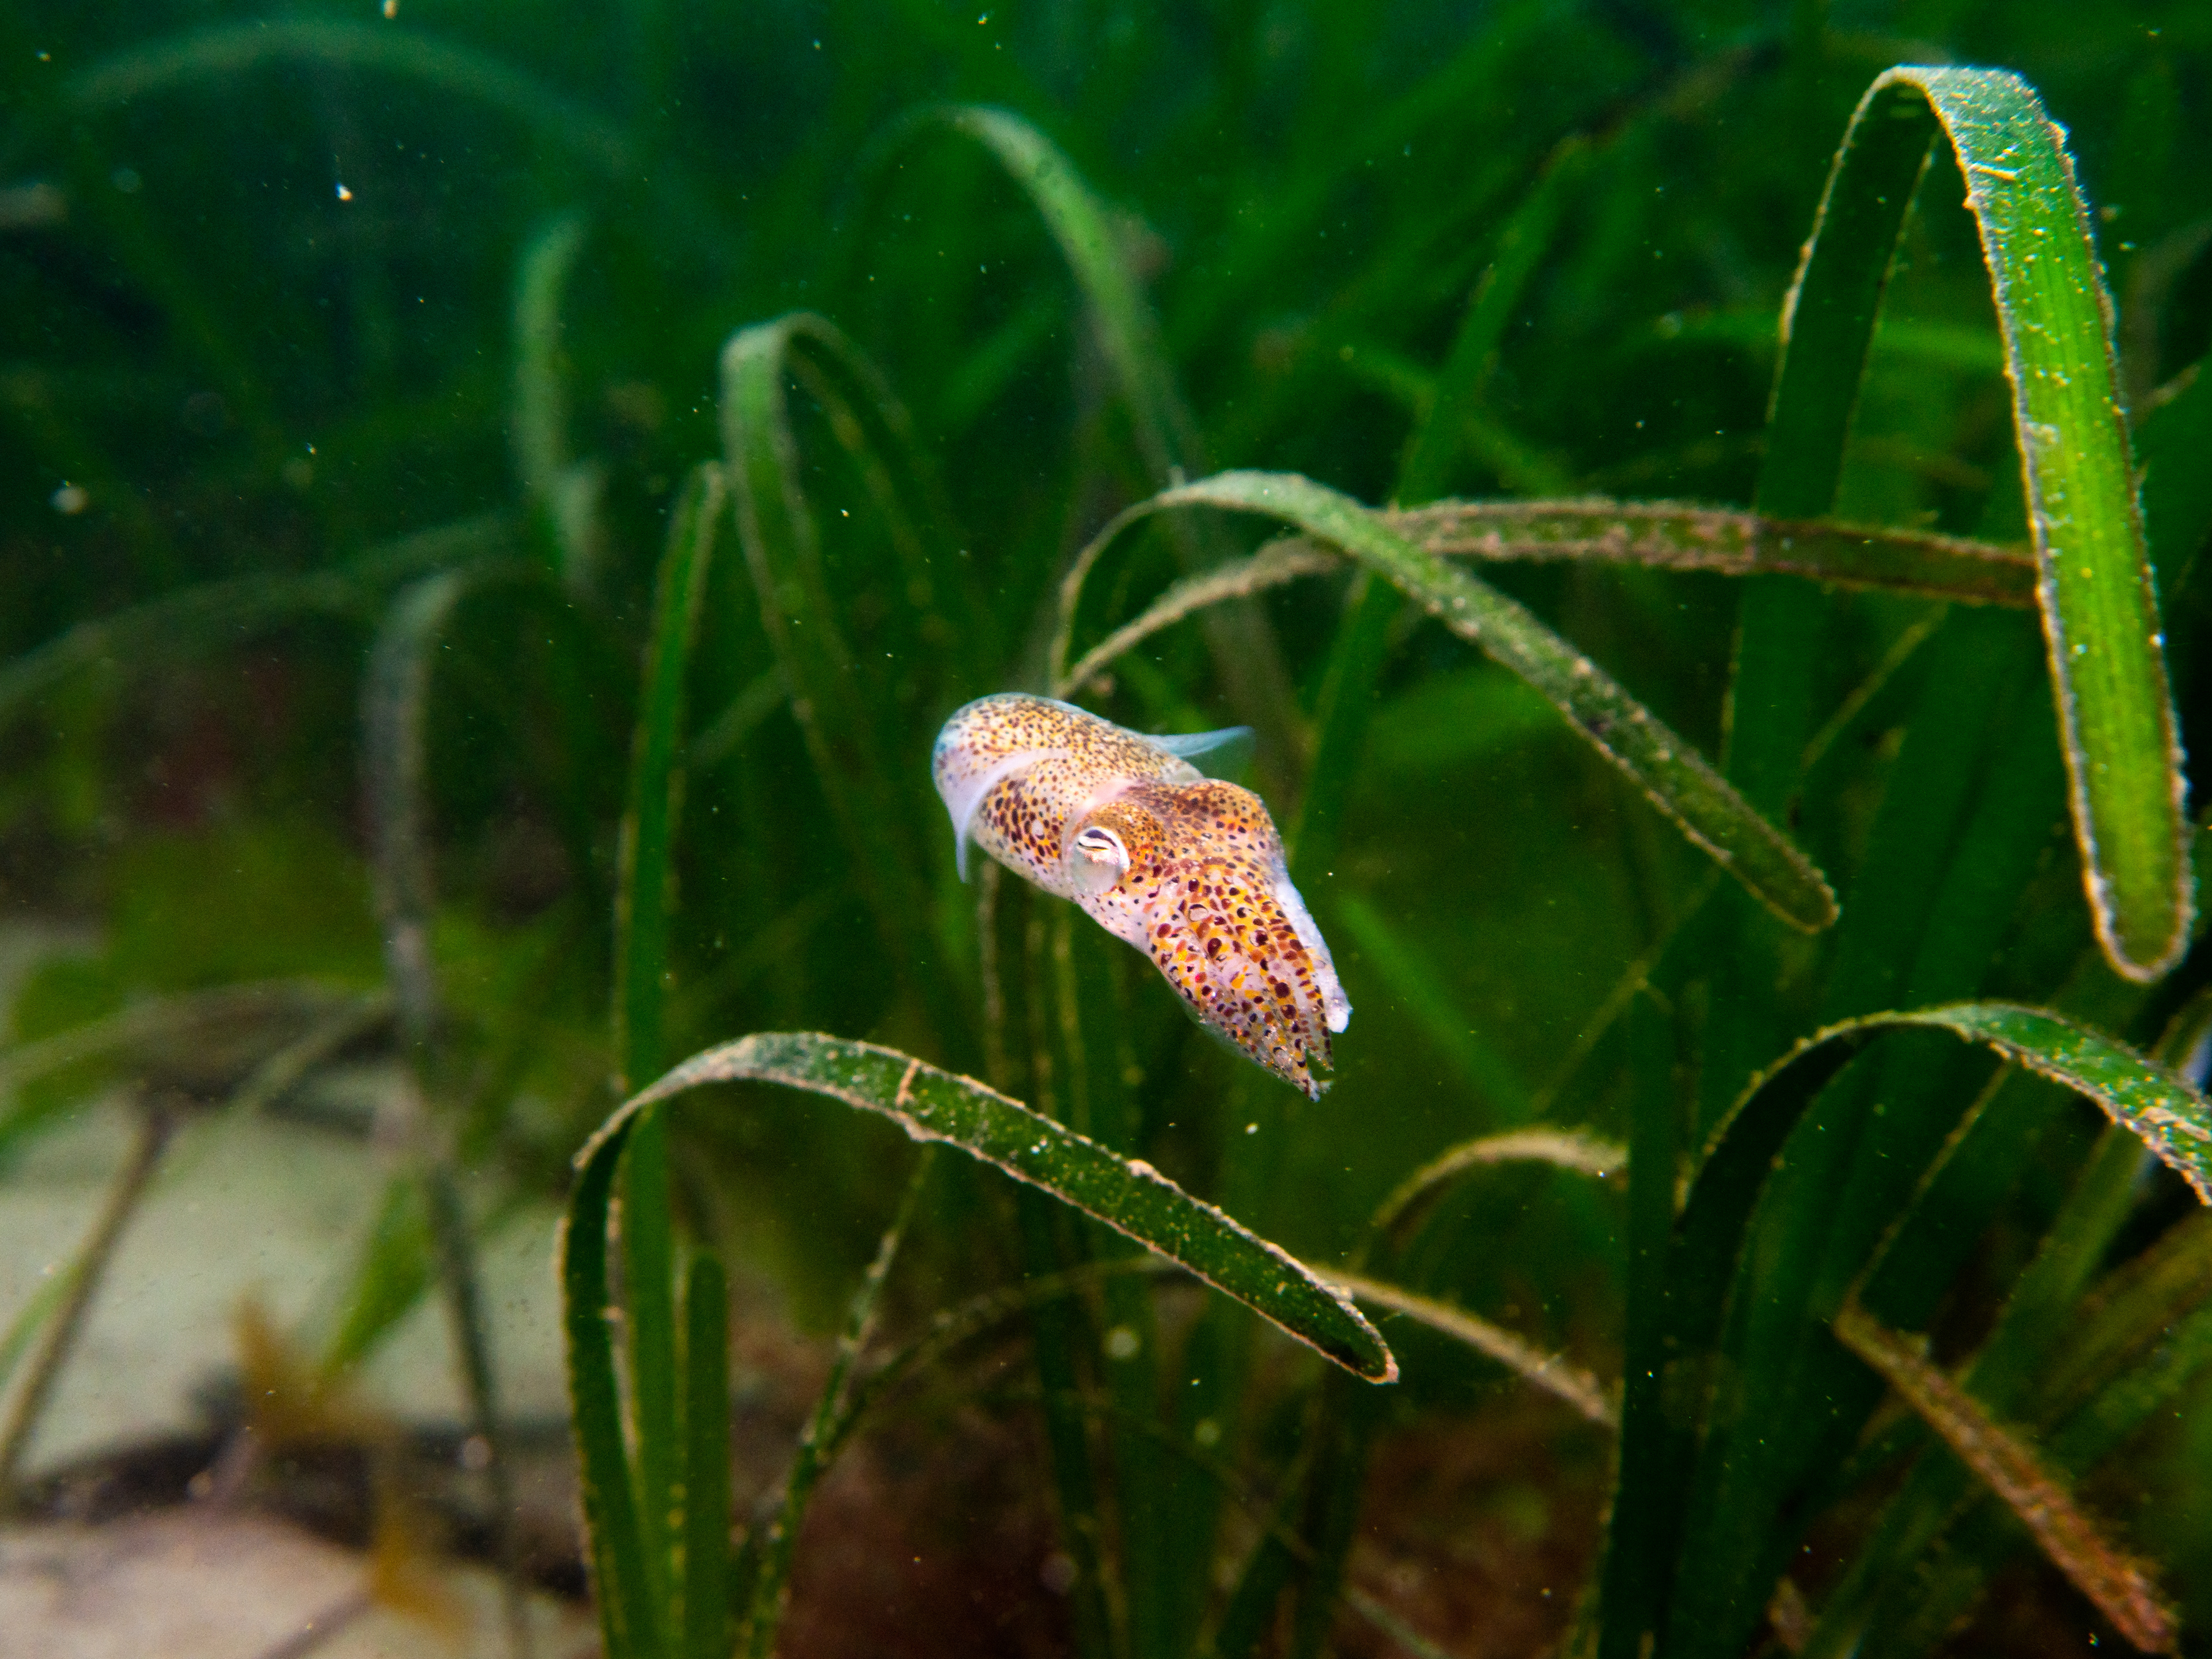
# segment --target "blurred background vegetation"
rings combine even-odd
[[[1894,4],[17,3],[0,12],[0,894],[19,1048],[221,988],[295,982],[372,998],[388,980],[374,856],[397,806],[362,752],[380,712],[371,655],[441,570],[476,571],[428,646],[420,807],[437,994],[423,1077],[441,1144],[498,1195],[559,1194],[570,1158],[617,1098],[614,900],[656,569],[688,475],[722,450],[718,359],[732,331],[797,310],[830,319],[878,368],[908,414],[958,574],[916,589],[836,388],[800,380],[795,438],[824,566],[887,793],[866,808],[910,887],[860,862],[792,706],[732,525],[705,576],[684,728],[660,1061],[753,1030],[863,1036],[980,1075],[991,1062],[973,895],[927,783],[930,739],[967,696],[1008,688],[1037,659],[1042,607],[1074,551],[1121,506],[1229,465],[1303,471],[1373,504],[1406,490],[1410,436],[1481,283],[1511,307],[1418,494],[1750,501],[1760,465],[1778,319],[1832,155],[1866,84],[1899,62],[2011,69],[2067,127],[2118,305],[2124,386],[2139,413],[2212,345],[2212,9],[1899,0]],[[1634,1076],[1613,997],[1710,891],[1708,863],[1520,684],[1409,608],[1390,623],[1333,858],[1302,878],[1356,1010],[1332,1092],[1310,1106],[1204,1039],[1133,957],[1109,969],[1122,1013],[1134,1145],[1164,1170],[1310,1261],[1352,1248],[1405,1175],[1449,1144],[1540,1120],[1626,1137]],[[1968,695],[1931,673],[2000,681],[1957,738],[1974,801],[2005,782],[2039,708],[2044,759],[1990,945],[1933,995],[2050,1000],[2088,947],[2031,617],[1891,593],[1821,600],[1814,726],[1849,716],[1790,801],[1789,830],[1838,885],[1847,915],[1914,723]],[[1941,155],[1908,225],[1834,507],[1846,520],[2020,542],[2020,472],[1986,274]],[[1565,1413],[1532,1419],[1518,1383],[1399,1334],[1409,1379],[1386,1403],[1487,1477],[1480,1513],[1429,1490],[1435,1474],[1386,1441],[1370,1504],[1430,1530],[1407,1554],[1443,1575],[1472,1537],[1503,1540],[1528,1641],[1562,1630],[1594,1543],[1603,1438]],[[679,1120],[678,1209],[696,1235],[773,1275],[811,1331],[867,1261],[908,1166],[882,1127],[793,1097],[735,1092]],[[1455,1191],[1400,1275],[1618,1376],[1624,1211],[1603,1184],[1505,1171]],[[1595,564],[1503,568],[1495,577],[1709,756],[1721,756],[1741,584]],[[1063,150],[1111,215],[1174,386],[1133,406],[1033,201],[1006,169],[928,111],[994,105]],[[2212,1620],[2212,1403],[2202,1389],[2131,1444],[2105,1493],[2200,1627]],[[1794,1036],[1819,1018],[1826,948],[1730,910],[1729,926],[1674,965],[1693,1091],[1712,1115],[1774,1049],[1737,1054],[1711,1001],[1748,951],[1784,1005],[1771,1028]],[[219,1099],[328,1012],[248,1013],[244,1054],[156,1033],[27,1082],[0,1126],[11,1157],[101,1083],[162,1065]],[[1971,1252],[1953,1352],[1984,1325],[2095,1140],[2093,1112],[2054,1115]],[[1343,581],[1279,589],[1264,600],[1290,743],[1258,779],[1287,830],[1346,614]],[[893,1302],[924,1310],[1019,1270],[987,1177],[945,1174]],[[1117,662],[1091,706],[1133,727],[1185,732],[1242,720],[1195,625]],[[1309,1376],[1256,1383],[1231,1452],[1278,1473],[1297,1463]],[[2110,1018],[2147,1048],[2203,975],[2182,974]],[[1128,616],[1166,581],[1164,545],[1110,572]],[[2205,707],[2166,578],[2185,736]],[[2178,1185],[2144,1199],[2144,1243],[2178,1212]],[[1018,1058],[996,1079],[1028,1099],[1050,1083]]]

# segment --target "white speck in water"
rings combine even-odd
[[[65,481],[51,495],[50,503],[54,511],[64,516],[74,516],[83,512],[89,504],[89,494],[82,486]]]
[[[1118,1361],[1126,1361],[1134,1358],[1140,1351],[1141,1342],[1137,1332],[1127,1324],[1116,1326],[1108,1332],[1103,1340],[1104,1351],[1109,1358]]]
[[[343,182],[337,182],[335,186],[336,198],[342,203],[350,202],[353,198],[353,194],[348,186]]]

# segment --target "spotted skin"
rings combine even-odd
[[[1324,941],[1289,877],[1280,839],[1260,797],[1232,783],[1206,778],[1163,741],[1127,731],[1066,703],[1019,693],[981,699],[954,713],[938,738],[932,769],[958,837],[963,874],[968,841],[1047,892],[1072,900],[1106,929],[1148,954],[1200,1022],[1268,1070],[1316,1099],[1328,1085],[1314,1075],[1332,1064],[1331,1035],[1346,1030],[1351,1012]]]

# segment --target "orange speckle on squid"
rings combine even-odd
[[[1316,1099],[1326,1085],[1312,1072],[1332,1062],[1331,1035],[1346,1030],[1351,1014],[1326,945],[1288,874],[1280,839],[1260,797],[1236,785],[1205,777],[1186,759],[1211,739],[1153,739],[1051,699],[1006,693],[957,710],[939,734],[933,760],[934,780],[953,819],[963,868],[968,841],[1044,890],[1073,901],[1110,932],[1148,954],[1198,1018],[1261,1066]],[[1240,994],[1255,972],[1269,994],[1258,1000]]]

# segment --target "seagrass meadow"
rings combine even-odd
[[[349,1613],[454,1627],[418,1578],[474,1561],[495,1591],[485,1653],[1078,1655],[1083,1659],[2212,1654],[2212,977],[2197,882],[2212,679],[2212,8],[2198,3],[1198,0],[246,3],[13,0],[0,10],[0,1619],[12,1557],[68,1530],[272,1517],[361,1550]],[[1316,1100],[1210,1037],[1138,951],[971,848],[963,879],[931,750],[955,708],[1006,690],[1057,697],[1149,734],[1251,728],[1238,780],[1264,799],[1354,1012]],[[346,1170],[309,1292],[212,1303],[191,1410],[51,1456],[98,1368],[167,1194],[257,1124]],[[298,1205],[279,1183],[167,1267],[210,1274]],[[446,1331],[432,1407],[380,1383],[416,1327]],[[524,1387],[526,1295],[542,1300],[550,1397]],[[33,1218],[58,1168],[86,1172],[67,1224]]]

